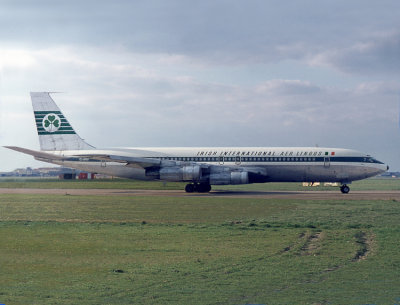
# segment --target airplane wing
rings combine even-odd
[[[144,168],[144,169],[152,167],[169,166],[176,166],[176,161],[163,160],[155,158],[132,157],[115,155],[103,154],[84,154],[68,156],[59,155],[41,151],[37,151],[15,146],[3,146],[6,148],[27,154],[32,156],[36,159],[40,161],[51,162],[52,160],[57,161],[71,161],[73,158],[75,162],[77,158],[84,159],[89,159],[108,162],[112,162],[125,163],[126,166],[138,168]],[[78,161],[84,161],[83,159]]]

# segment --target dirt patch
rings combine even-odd
[[[374,241],[374,235],[372,234],[368,234],[365,232],[361,231],[357,233],[354,235],[357,245],[358,243],[359,248],[354,256],[352,261],[355,262],[362,261],[360,260],[365,260],[367,257],[371,252]]]
[[[320,244],[322,239],[324,238],[324,233],[320,231],[315,233],[314,233],[307,237],[306,241],[302,248],[300,250],[300,255],[317,255],[317,253],[321,246]]]

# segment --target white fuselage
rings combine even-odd
[[[89,157],[95,155],[114,155],[130,158],[144,158],[159,159],[163,162],[174,161],[176,165],[181,167],[186,165],[195,164],[216,170],[220,173],[224,171],[244,171],[254,174],[254,178],[248,182],[339,182],[343,184],[377,175],[386,171],[388,166],[370,156],[354,150],[333,148],[305,147],[242,147],[230,148],[210,147],[208,148],[121,148],[98,150],[55,151],[51,153],[65,158],[61,160],[51,160],[52,163],[85,171],[121,177],[144,180],[164,179],[150,175],[147,170],[134,164],[117,162]],[[213,184],[226,184],[216,182]]]

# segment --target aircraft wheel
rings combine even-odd
[[[349,193],[350,189],[347,185],[342,185],[340,189],[343,194],[345,194]]]
[[[211,185],[210,185],[206,183],[202,183],[197,186],[197,191],[201,193],[203,193],[210,192],[211,188]]]
[[[185,187],[185,191],[188,193],[193,193],[195,190],[195,185],[193,184],[187,184]]]

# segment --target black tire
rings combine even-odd
[[[188,193],[193,193],[195,191],[195,187],[194,184],[187,184],[185,187],[185,191]]]
[[[197,186],[197,191],[200,193],[206,193],[210,191],[211,190],[211,186],[210,185],[205,183],[202,183]]]
[[[350,189],[347,185],[342,185],[340,189],[343,194],[345,194],[349,193]]]

